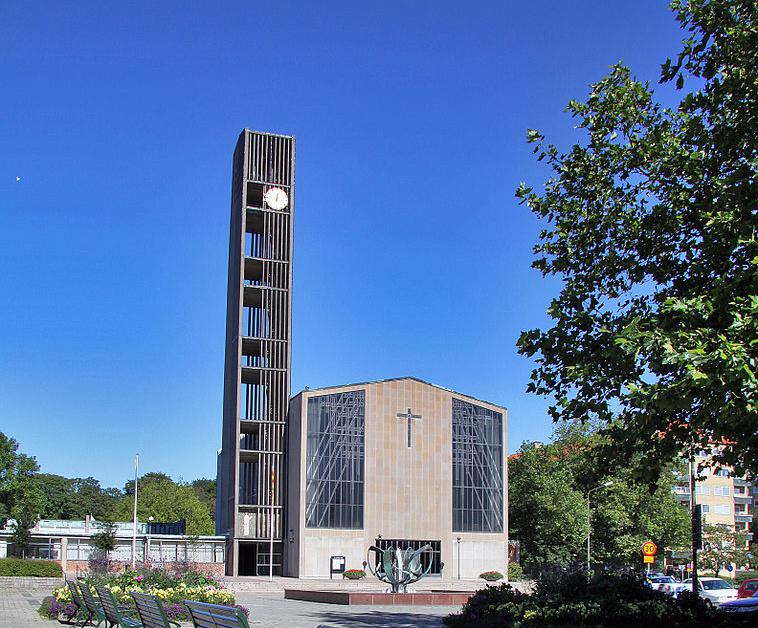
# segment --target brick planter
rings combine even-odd
[[[346,605],[387,605],[440,606],[460,606],[466,603],[475,591],[424,591],[412,593],[386,593],[363,591],[344,591],[285,589],[284,594],[285,599]]]

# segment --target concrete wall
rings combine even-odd
[[[301,392],[299,404],[291,406],[290,425],[290,463],[304,459],[307,422],[307,401],[309,397],[351,390],[366,390],[364,530],[339,530],[304,528],[305,494],[305,467],[291,467],[288,508],[292,516],[288,527],[294,529],[294,543],[289,543],[288,574],[301,577],[329,577],[329,556],[346,555],[347,568],[361,568],[368,549],[380,534],[383,538],[440,540],[442,545],[443,577],[454,578],[458,575],[458,540],[460,536],[460,574],[462,578],[472,578],[489,569],[507,572],[507,480],[505,484],[504,515],[505,530],[502,534],[458,533],[452,531],[452,397],[456,397],[503,413],[503,430],[507,434],[505,409],[412,379],[402,379],[359,385]],[[423,417],[412,424],[412,447],[407,448],[407,420],[395,416],[408,410]],[[507,479],[507,442],[504,435],[504,468]]]
[[[285,503],[285,530],[283,547],[284,551],[284,574],[294,577],[299,577],[300,565],[298,554],[301,536],[301,522],[302,511],[300,505],[300,479],[303,472],[303,463],[305,452],[305,444],[301,437],[302,419],[302,396],[298,395],[290,400],[287,433],[287,450],[288,454],[286,458],[287,468]]]

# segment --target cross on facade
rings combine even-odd
[[[407,419],[407,447],[410,448],[411,446],[411,429],[412,420],[417,419],[419,420],[423,417],[420,415],[416,415],[412,414],[411,410],[412,409],[408,408],[407,413],[397,413],[396,417],[403,419]]]

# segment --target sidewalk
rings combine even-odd
[[[266,628],[355,628],[361,627],[380,628],[442,628],[442,617],[458,610],[458,607],[428,607],[396,606],[392,608],[371,606],[345,606],[288,600],[284,600],[279,593],[258,594],[247,592],[239,592],[236,601],[250,609],[250,626]],[[0,589],[0,628],[54,628],[61,625],[56,622],[40,618],[36,612],[44,597],[50,594],[50,589],[37,587],[28,589],[16,588]]]

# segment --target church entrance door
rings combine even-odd
[[[441,540],[423,540],[401,539],[393,539],[377,538],[374,543],[379,549],[384,550],[390,547],[403,549],[418,549],[427,544],[431,545],[432,549],[424,552],[421,556],[421,563],[425,571],[431,562],[431,568],[428,574],[430,576],[435,575],[442,576]],[[378,567],[379,555],[375,554]]]

